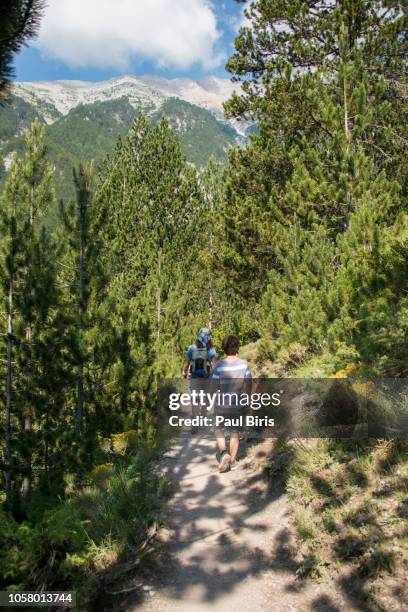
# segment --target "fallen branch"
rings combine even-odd
[[[138,589],[140,589],[141,585],[135,585],[137,586],[127,588],[117,591],[106,591],[107,594],[112,595],[117,595],[132,592]]]

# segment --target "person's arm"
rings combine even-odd
[[[251,395],[252,391],[253,383],[252,375],[250,370],[248,366],[245,375],[245,389],[247,394],[250,395]]]
[[[187,358],[186,356],[183,366],[182,374],[183,378],[187,378],[191,361],[188,356]]]
[[[218,360],[217,362],[217,358],[215,355],[214,360],[215,362],[214,367],[210,376],[210,391],[211,393],[215,393],[219,388],[220,380],[220,378],[217,366]]]
[[[211,349],[211,353],[210,366],[211,371],[213,371],[215,367],[218,360],[218,358],[217,353],[215,349]]]
[[[249,395],[251,395],[252,391],[252,378],[246,378],[245,381],[245,385],[246,393]]]

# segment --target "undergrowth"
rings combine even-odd
[[[276,439],[267,470],[271,479],[281,478],[287,491],[293,519],[293,528],[299,555],[298,576],[319,579],[329,576],[337,576],[339,586],[366,609],[386,611],[401,609],[407,601],[408,579],[408,440],[370,438],[330,439]],[[308,378],[346,378],[351,376],[363,386],[372,373],[366,365],[347,362],[348,355],[334,357],[331,353],[308,356],[300,345],[291,345],[273,360],[265,359],[259,341],[243,350],[257,376]],[[395,413],[395,397],[391,396],[390,402]]]
[[[302,446],[296,450],[290,467],[287,488],[293,513],[296,535],[301,547],[302,562],[299,570],[301,574],[319,578],[329,568],[333,569],[350,570],[351,574],[359,583],[358,593],[363,599],[376,601],[376,605],[381,609],[381,597],[387,596],[385,574],[405,577],[408,567],[407,541],[408,495],[408,442],[400,439],[388,440],[328,440],[304,440]]]
[[[122,565],[132,560],[140,562],[150,549],[146,546],[152,527],[159,522],[162,499],[167,496],[167,483],[156,471],[154,465],[159,451],[133,445],[131,435],[117,434],[108,441],[105,453],[106,461],[98,466],[87,476],[78,488],[67,475],[65,495],[57,498],[50,504],[48,494],[42,501],[37,497],[26,509],[26,519],[19,523],[6,509],[0,509],[0,589],[11,591],[20,590],[42,590],[76,591],[79,610],[86,610],[92,603],[103,585],[109,584],[109,574],[115,575]]]

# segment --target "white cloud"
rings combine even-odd
[[[210,0],[48,0],[48,6],[43,20],[37,45],[46,56],[60,60],[69,65],[80,67],[88,66],[126,70],[129,66],[132,59],[152,60],[157,66],[186,69],[196,63],[200,63],[208,69],[218,65],[223,58],[216,52],[216,46],[220,36],[214,11]]]

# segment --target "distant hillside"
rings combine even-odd
[[[208,76],[198,81],[187,78],[166,79],[162,77],[152,76],[135,77],[131,76],[124,76],[97,83],[78,81],[51,81],[23,82],[14,84],[15,94],[37,107],[40,113],[44,113],[44,104],[62,114],[66,114],[73,108],[81,104],[109,101],[123,97],[127,98],[132,106],[137,110],[152,111],[159,110],[165,100],[174,97],[210,111],[220,120],[224,121],[223,104],[239,87],[238,83],[233,83],[227,79],[222,79],[212,76]],[[239,133],[245,133],[246,125],[235,120],[231,122]],[[54,121],[52,112],[45,112],[44,116],[48,122]]]
[[[96,165],[111,151],[117,138],[127,132],[138,113],[143,111],[154,123],[165,115],[179,136],[187,159],[198,167],[204,164],[212,154],[219,161],[225,160],[227,148],[245,140],[245,128],[238,133],[235,125],[224,120],[222,114],[222,102],[232,90],[229,82],[211,77],[200,84],[188,79],[165,80],[147,76],[141,80],[129,77],[93,84],[78,82],[32,83],[17,83],[7,104],[0,108],[0,178],[9,166],[14,152],[22,150],[22,132],[37,116],[46,126],[50,159],[55,170],[55,178],[59,197],[65,199],[73,196],[72,169],[81,160],[95,159]],[[192,103],[187,99],[196,100],[197,104]]]
[[[153,116],[151,120],[156,121],[164,117],[168,118],[171,126],[179,135],[183,149],[189,161],[199,166],[204,165],[211,155],[221,161],[225,159],[227,147],[237,144],[239,139],[236,131],[231,125],[219,121],[208,111],[187,102],[182,101],[176,98],[169,98]]]

